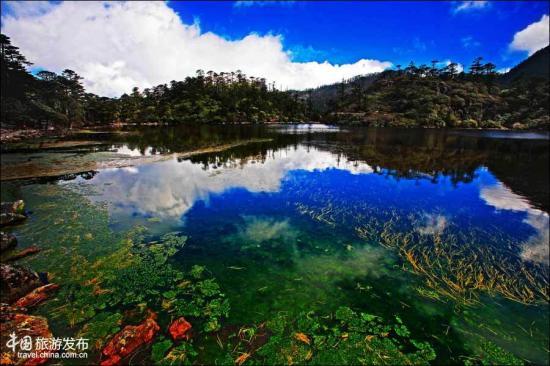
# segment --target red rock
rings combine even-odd
[[[16,356],[18,352],[35,352],[40,353],[40,351],[34,349],[35,342],[30,351],[22,351],[18,346],[14,349],[10,348],[5,340],[9,339],[9,335],[13,333],[17,335],[19,340],[28,335],[33,339],[40,337],[51,339],[53,336],[49,328],[47,320],[42,317],[23,314],[13,314],[13,317],[8,321],[0,323],[0,334],[2,334],[2,342],[0,342],[1,365],[20,365],[31,366],[40,365],[48,361],[48,358],[40,358],[20,359]]]
[[[184,317],[180,317],[173,322],[172,323],[169,328],[169,331],[171,335],[174,340],[186,339],[190,339],[190,334],[189,336],[188,332],[192,327],[192,326]]]
[[[41,249],[35,246],[32,246],[15,253],[8,257],[7,261],[13,261],[26,257],[30,255],[35,254],[41,251]]]
[[[25,308],[34,306],[48,298],[50,293],[57,290],[60,286],[56,284],[48,284],[35,289],[14,303],[14,307],[20,307]]]
[[[149,316],[142,324],[135,326],[127,326],[115,335],[108,343],[102,351],[102,357],[105,357],[101,362],[101,366],[111,366],[118,365],[122,359],[132,353],[141,346],[152,341],[156,334],[160,328],[156,322],[156,314],[151,311]]]

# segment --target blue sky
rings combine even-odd
[[[500,68],[512,67],[528,56],[526,51],[510,51],[508,47],[515,33],[549,13],[548,2],[544,1],[489,2],[485,5],[456,11],[461,2],[350,2],[346,1],[330,2],[304,2],[296,1],[291,3],[273,2],[266,4],[254,3],[239,6],[232,2],[171,2],[167,3],[187,22],[199,21],[202,31],[210,31],[230,39],[239,39],[252,32],[263,34],[282,34],[285,49],[293,51],[293,59],[297,61],[329,61],[333,63],[351,63],[363,58],[370,58],[390,61],[395,64],[407,64],[412,60],[418,63],[428,63],[434,59],[442,60],[451,59],[468,66],[473,58],[480,55],[496,64]]]
[[[99,95],[116,96],[130,92],[134,86],[145,88],[194,75],[197,69],[225,72],[240,70],[249,75],[266,78],[280,89],[305,89],[333,83],[359,75],[377,72],[413,61],[419,64],[439,60],[443,64],[452,60],[467,68],[475,57],[481,56],[497,65],[497,70],[506,70],[548,44],[549,22],[549,3],[545,1],[497,2],[482,1],[424,2],[350,2],[342,1],[242,2],[142,1],[120,2],[2,1],[2,30],[34,65],[34,70],[46,69],[57,73],[68,67],[83,76],[86,89]]]

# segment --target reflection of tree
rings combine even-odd
[[[363,162],[371,166],[376,173],[389,175],[399,178],[425,178],[436,182],[441,177],[448,177],[454,184],[471,182],[475,177],[475,171],[482,166],[486,166],[504,183],[514,191],[532,201],[535,206],[547,210],[549,206],[548,197],[549,172],[546,165],[549,159],[548,140],[505,139],[484,137],[471,133],[443,130],[385,129],[348,129],[338,132],[289,135],[271,130],[267,126],[251,125],[223,126],[217,125],[185,125],[176,127],[154,128],[144,128],[124,134],[115,134],[110,137],[112,142],[125,143],[131,149],[137,149],[143,153],[149,149],[153,153],[168,153],[195,150],[203,147],[226,144],[248,139],[269,138],[273,141],[245,145],[219,152],[194,156],[189,160],[203,165],[205,169],[224,167],[241,167],[249,163],[263,164],[275,150],[300,144],[315,147],[335,154],[343,160]],[[97,138],[105,139],[104,135]]]
[[[548,187],[549,177],[546,165],[548,161],[548,142],[544,140],[506,139],[483,137],[478,135],[436,130],[359,129],[354,129],[337,133],[322,133],[275,137],[273,142],[248,145],[213,154],[206,154],[193,157],[191,161],[202,163],[206,169],[220,167],[238,167],[252,162],[261,164],[276,149],[299,143],[331,152],[346,160],[363,162],[371,166],[376,173],[389,175],[397,178],[428,179],[436,183],[440,177],[448,177],[453,184],[471,182],[475,177],[475,171],[482,166],[488,167],[497,177],[513,190],[532,201],[539,208],[548,209]]]
[[[513,190],[533,201],[536,206],[547,210],[549,206],[548,195],[549,173],[547,167],[549,156],[549,145],[547,140],[510,139],[492,138],[446,131],[424,130],[358,129],[347,132],[319,135],[310,142],[320,148],[343,154],[350,160],[364,161],[376,171],[400,177],[411,178],[426,176],[436,182],[439,176],[449,177],[453,183],[470,182],[474,177],[475,170],[482,166],[487,166],[496,176]]]

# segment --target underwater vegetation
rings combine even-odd
[[[310,217],[314,220],[333,227],[340,225],[353,226],[357,235],[370,243],[378,244],[396,251],[404,262],[404,268],[425,277],[426,287],[434,291],[419,289],[422,295],[437,298],[441,296],[466,304],[476,303],[480,291],[502,296],[508,299],[526,304],[545,303],[550,299],[549,276],[548,266],[542,263],[524,261],[519,255],[510,255],[512,251],[520,252],[522,243],[518,243],[497,228],[459,227],[440,214],[435,215],[407,213],[393,207],[381,208],[373,204],[363,203],[352,205],[333,199],[327,194],[326,199],[320,196],[315,196],[315,204],[296,203],[297,212]]]
[[[173,233],[165,234],[156,241],[143,243],[144,228],[138,228],[129,234],[126,245],[110,255],[89,264],[83,259],[75,258],[70,282],[63,287],[60,294],[65,301],[65,305],[61,306],[54,315],[65,317],[72,326],[90,320],[83,331],[100,333],[120,321],[120,316],[115,313],[105,317],[103,311],[137,311],[141,313],[147,309],[165,314],[173,318],[185,316],[193,320],[196,325],[200,324],[205,331],[214,331],[220,328],[220,318],[228,315],[230,305],[215,280],[207,275],[205,268],[196,265],[185,273],[176,269],[168,262],[169,258],[184,246],[187,237]],[[103,337],[95,337],[99,342]],[[97,320],[102,326],[94,324]]]
[[[377,316],[363,312],[359,313],[347,307],[340,307],[337,311],[331,314],[300,313],[295,318],[282,314],[258,326],[241,328],[237,334],[229,337],[231,348],[222,363],[231,364],[234,359],[234,364],[269,364],[354,365],[370,365],[427,364],[436,357],[435,352],[429,343],[415,340],[408,329],[397,315],[393,321],[387,321]]]
[[[523,196],[479,165],[488,160],[489,153],[468,154],[459,138],[451,155],[462,161],[463,168],[453,159],[445,171],[446,151],[441,145],[441,157],[427,150],[407,161],[401,158],[417,146],[388,154],[376,147],[371,153],[403,164],[386,167],[388,161],[364,160],[359,155],[370,152],[358,149],[357,165],[344,146],[330,139],[349,137],[349,146],[363,146],[354,142],[357,135],[337,132],[334,137],[318,136],[306,145],[295,143],[300,138],[264,140],[262,135],[239,138],[232,149],[204,149],[205,153],[133,168],[109,169],[70,180],[17,180],[2,183],[2,199],[24,199],[29,215],[25,222],[6,231],[17,236],[21,249],[39,247],[41,252],[16,262],[48,275],[59,288],[29,311],[47,319],[53,336],[90,338],[90,363],[109,362],[150,365],[369,364],[430,364],[509,365],[548,363],[548,269],[543,252],[532,253],[547,237],[542,229],[548,221],[541,208],[520,200]],[[132,182],[166,183],[155,191],[148,184],[137,190]],[[155,156],[145,139],[132,146]],[[134,202],[159,204],[160,210],[143,210]],[[177,146],[178,134],[164,152],[188,151]],[[163,214],[179,204],[187,208],[168,218]],[[131,351],[120,352],[120,345],[129,340]],[[84,162],[102,151],[82,155]],[[132,149],[131,145],[117,152],[120,156]],[[333,148],[342,148],[342,155],[335,154]]]

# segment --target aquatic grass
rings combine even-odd
[[[548,301],[549,297],[547,282],[548,272],[544,266],[530,266],[519,258],[506,255],[494,247],[461,241],[458,235],[448,232],[425,235],[413,232],[401,232],[386,224],[380,236],[380,242],[383,246],[397,250],[400,255],[409,265],[413,272],[424,275],[426,286],[449,298],[467,304],[476,303],[479,295],[477,291],[485,291],[493,295],[497,294],[511,300],[527,304]],[[358,229],[358,235],[363,236],[364,231]]]
[[[361,202],[345,206],[327,196],[328,203],[323,203],[319,200],[318,205],[295,203],[297,212],[335,228],[336,223],[341,226],[353,226],[355,233],[370,244],[378,244],[395,251],[402,259],[404,263],[403,268],[424,277],[426,288],[436,291],[438,300],[442,297],[467,305],[477,303],[480,291],[501,296],[510,300],[526,304],[546,303],[550,298],[550,290],[548,285],[549,269],[543,264],[525,262],[513,250],[518,251],[520,244],[495,228],[482,229],[473,227],[460,228],[441,215],[435,215],[404,213],[397,209],[389,207],[380,207]],[[424,294],[433,299],[435,293],[421,290],[418,294]]]

